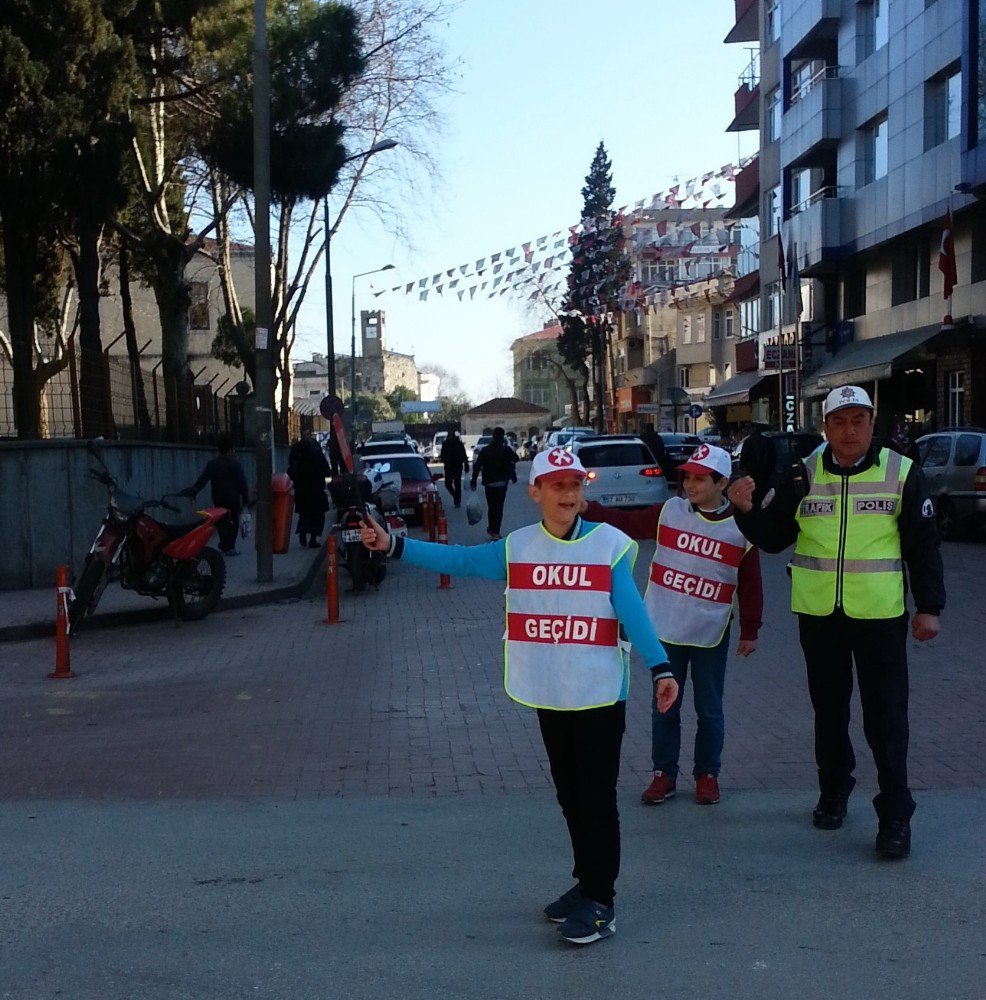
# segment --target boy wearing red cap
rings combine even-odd
[[[568,826],[573,850],[575,885],[543,910],[547,919],[559,924],[562,937],[573,944],[588,944],[615,933],[614,895],[620,860],[620,839],[617,786],[628,683],[628,645],[620,640],[621,624],[655,679],[655,711],[664,712],[677,700],[677,686],[631,575],[637,544],[613,526],[587,522],[580,517],[585,470],[577,456],[559,447],[536,455],[529,476],[529,496],[540,508],[541,522],[510,532],[505,539],[478,546],[446,546],[389,536],[372,518],[362,529],[365,546],[437,572],[507,580],[504,687],[513,700],[536,709],[557,795]]]
[[[583,511],[589,519],[614,525],[636,539],[656,539],[655,552],[644,600],[654,628],[665,647],[680,694],[668,713],[652,713],[652,742],[653,780],[640,796],[645,805],[661,804],[675,795],[680,753],[680,712],[686,675],[690,666],[697,722],[693,764],[698,804],[712,805],[721,799],[718,781],[724,737],[723,691],[734,595],[739,596],[740,638],[736,653],[744,657],[755,651],[763,604],[762,586],[758,550],[749,544],[735,524],[730,503],[722,498],[731,472],[731,458],[724,449],[702,444],[681,467],[685,497],[675,497],[642,511],[623,511],[588,502]]]

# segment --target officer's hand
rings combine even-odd
[[[744,657],[748,656],[756,650],[757,646],[757,640],[746,640],[740,639],[736,651],[737,655]]]
[[[755,482],[751,477],[745,476],[733,482],[728,488],[726,494],[731,503],[740,511],[744,513],[751,512],[753,505],[753,497],[755,489]]]
[[[656,704],[659,712],[664,713],[672,707],[678,696],[678,683],[672,678],[663,678],[656,683]]]
[[[925,641],[934,638],[939,634],[940,628],[939,616],[928,613],[916,613],[912,619],[911,628],[912,634],[915,639],[919,641]]]
[[[361,541],[368,550],[384,552],[388,551],[390,546],[390,537],[383,527],[376,522],[368,513],[361,523]]]

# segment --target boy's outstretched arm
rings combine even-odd
[[[459,576],[473,576],[497,580],[505,580],[507,576],[506,559],[506,540],[471,546],[439,544],[390,536],[384,528],[368,515],[361,528],[363,544],[372,551],[386,552],[396,558],[436,572]]]

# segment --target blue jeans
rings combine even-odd
[[[707,774],[718,775],[721,765],[721,756],[724,740],[723,690],[730,631],[728,627],[718,646],[706,648],[665,643],[671,670],[679,687],[678,699],[666,713],[660,714],[652,700],[652,755],[654,771],[663,771],[672,778],[678,774],[681,738],[680,715],[686,678],[690,664],[697,723],[694,753],[694,775]]]

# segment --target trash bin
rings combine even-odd
[[[274,554],[283,554],[288,552],[291,533],[294,509],[293,500],[293,487],[290,477],[285,473],[279,473],[272,476],[272,550]]]

